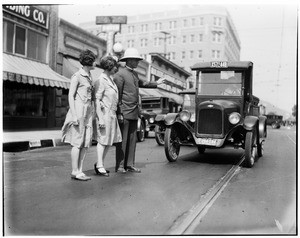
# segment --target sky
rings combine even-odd
[[[241,60],[250,61],[254,62],[254,87],[253,94],[263,100],[269,102],[282,109],[291,112],[293,107],[296,103],[296,97],[297,87],[296,83],[297,57],[297,17],[299,5],[296,1],[272,1],[272,3],[262,0],[258,2],[253,1],[249,2],[229,2],[223,1],[219,3],[214,3],[213,1],[203,2],[199,1],[195,2],[190,2],[188,0],[183,3],[194,4],[210,4],[223,5],[228,9],[236,29],[241,42]],[[152,0],[150,4],[139,4],[134,2],[126,1],[126,5],[116,1],[101,1],[101,5],[96,5],[88,1],[84,3],[71,1],[63,2],[72,5],[59,5],[59,17],[64,19],[76,25],[85,22],[95,22],[96,16],[105,15],[135,15],[152,12],[159,12],[182,7],[182,1],[172,1],[172,4],[161,4],[156,0]]]

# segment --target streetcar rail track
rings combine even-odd
[[[240,167],[243,162],[245,158],[243,154],[240,158],[239,162],[235,165],[231,167],[231,169],[220,179],[217,182],[211,189],[207,191],[193,207],[182,216],[176,220],[172,226],[170,227],[166,233],[166,235],[183,235],[192,234],[193,231],[199,223],[201,219],[202,219],[218,197],[225,188],[229,182],[240,169]]]

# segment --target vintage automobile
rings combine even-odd
[[[242,165],[251,169],[257,159],[263,155],[263,143],[267,135],[266,117],[260,115],[258,105],[259,99],[252,95],[252,77],[253,63],[248,61],[232,62],[225,62],[205,62],[196,64],[190,68],[196,71],[195,106],[189,110],[185,108],[179,113],[168,113],[164,120],[166,128],[165,135],[165,153],[168,161],[172,162],[177,161],[181,145],[196,145],[200,154],[204,153],[206,149],[216,149],[229,146],[233,148],[242,148],[245,152],[245,157]]]
[[[154,131],[155,133],[155,137],[156,141],[159,145],[163,145],[164,141],[164,139],[158,132],[158,127],[155,120],[158,115],[163,116],[167,114],[170,110],[169,109],[169,98],[163,97],[154,97],[150,96],[152,97],[142,97],[141,102],[141,114],[146,118],[148,123],[148,127],[145,129],[147,130],[145,136],[146,138],[148,135],[149,131]]]
[[[274,129],[279,129],[281,127],[283,116],[281,115],[277,115],[273,113],[268,113],[270,114],[266,115],[267,119],[267,125],[269,125]]]

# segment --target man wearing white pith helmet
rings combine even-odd
[[[138,74],[134,70],[138,65],[139,61],[143,59],[135,48],[129,48],[124,52],[124,56],[119,60],[126,63],[125,67],[120,67],[118,72],[115,74],[114,79],[119,91],[119,106],[120,112],[123,116],[123,123],[120,124],[122,135],[122,143],[117,144],[116,149],[116,172],[126,173],[127,172],[135,172],[139,173],[142,171],[140,169],[135,167],[135,157],[136,143],[137,139],[136,137],[138,117],[139,115],[139,87],[150,88],[157,88],[157,85],[164,82],[163,78],[155,82],[150,82],[139,79]]]

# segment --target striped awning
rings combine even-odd
[[[4,53],[3,54],[3,79],[16,82],[28,84],[33,84],[41,86],[46,86],[63,88],[68,89],[71,81],[67,78],[59,74],[53,70],[46,64],[20,57]]]

